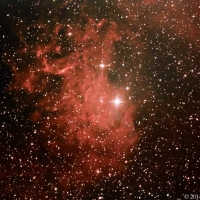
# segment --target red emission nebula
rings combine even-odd
[[[125,86],[121,87],[109,82],[107,72],[113,68],[114,43],[122,38],[131,36],[128,30],[124,29],[125,36],[120,33],[121,28],[114,22],[104,19],[97,21],[87,16],[85,26],[74,24],[67,24],[55,23],[54,27],[49,27],[41,22],[36,24],[30,25],[16,33],[23,43],[23,47],[16,52],[19,65],[14,61],[10,61],[14,75],[14,80],[9,89],[16,90],[26,90],[32,96],[43,95],[38,102],[33,102],[35,109],[31,116],[31,120],[36,124],[42,121],[39,133],[42,138],[46,138],[45,145],[46,149],[54,156],[62,157],[64,160],[69,157],[62,165],[55,163],[55,169],[62,173],[58,175],[60,184],[65,187],[71,183],[79,187],[96,180],[95,176],[112,176],[125,169],[126,161],[124,156],[133,146],[137,139],[137,135],[134,128],[133,117],[135,112],[136,106],[128,100],[129,93]],[[31,29],[36,26],[43,33],[37,36],[37,45],[28,45],[24,39],[24,35]],[[21,70],[19,64],[24,65],[21,58],[25,58],[30,56],[31,62],[27,61],[25,69]],[[62,39],[67,41],[72,45],[67,48],[63,48],[60,33],[62,31]],[[51,38],[45,44],[43,40],[47,34]],[[57,58],[52,58],[52,55],[57,55]]]
[[[120,199],[183,199],[185,194],[199,194],[199,151],[199,84],[200,42],[199,15],[200,1],[194,0],[87,0],[0,0],[0,7],[0,39],[1,45],[0,54],[1,58],[0,63],[0,176],[0,199],[60,199],[76,199],[80,200],[103,199],[107,200]]]

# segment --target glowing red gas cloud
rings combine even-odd
[[[79,181],[88,180],[94,175],[99,176],[106,173],[112,175],[109,171],[110,167],[123,170],[123,163],[122,154],[132,145],[136,142],[137,138],[134,128],[133,121],[133,115],[135,111],[135,106],[126,103],[120,104],[121,100],[113,102],[117,95],[124,99],[128,99],[128,91],[125,90],[110,83],[107,76],[107,71],[112,69],[114,43],[119,40],[122,36],[116,23],[108,20],[102,20],[97,23],[89,17],[86,24],[82,30],[79,25],[56,24],[51,34],[51,38],[48,44],[38,43],[35,47],[35,53],[33,62],[29,64],[25,71],[21,70],[13,63],[12,67],[15,75],[15,80],[10,88],[17,90],[23,89],[34,95],[42,93],[44,97],[36,103],[37,110],[32,114],[30,119],[37,123],[41,120],[43,120],[42,131],[43,136],[53,135],[52,139],[49,139],[46,144],[46,148],[54,155],[58,153],[56,149],[62,149],[62,153],[65,154],[69,151],[70,146],[78,145],[78,148],[86,149],[84,155],[80,154],[76,162],[81,163],[81,169],[74,168],[63,172],[63,176],[59,178],[61,183],[69,182],[74,178]],[[59,43],[61,30],[64,31],[64,36],[65,40],[72,40],[73,45],[64,49]],[[24,42],[25,49],[17,52],[23,57],[33,48]],[[51,115],[44,119],[42,119],[42,113],[49,112],[56,113],[56,116]],[[51,59],[50,54],[62,55],[65,52],[68,56],[60,56],[56,59]],[[43,24],[40,24],[36,27],[41,28],[47,33],[49,33],[48,27],[45,29]],[[59,130],[53,131],[53,126],[59,126],[62,131]],[[55,79],[50,79],[51,76],[59,77],[60,83]],[[81,176],[72,177],[79,172],[77,171],[81,171]],[[75,164],[72,160],[71,167]],[[46,88],[52,87],[51,91]],[[28,26],[27,31],[32,28]],[[62,139],[62,144],[58,141]],[[74,144],[74,140],[79,141]],[[56,92],[52,91],[56,88]]]

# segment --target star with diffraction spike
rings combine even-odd
[[[102,62],[100,65],[101,68],[104,68],[105,66]]]
[[[102,69],[108,66],[110,66],[110,64],[105,65],[102,61],[100,65],[99,65]]]
[[[117,107],[121,102],[121,101],[117,96],[116,99],[113,101]]]

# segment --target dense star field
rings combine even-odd
[[[171,199],[184,199],[184,194],[198,194],[200,199],[200,130],[199,123],[200,37],[200,2],[195,0],[69,0],[0,0],[0,39],[1,45],[0,76],[0,195],[2,200],[33,199],[59,199],[96,200],[100,199],[113,200],[156,199],[160,200]]]

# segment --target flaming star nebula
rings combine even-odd
[[[0,104],[0,160],[0,177],[1,185],[0,189],[1,199],[62,199],[103,199],[107,200],[130,199],[182,199],[184,194],[195,194],[199,192],[199,161],[200,156],[199,145],[199,96],[200,31],[199,27],[200,21],[200,2],[193,0],[123,0],[67,0],[21,0],[15,1],[5,0],[0,2],[0,39],[1,43],[0,78]]]

